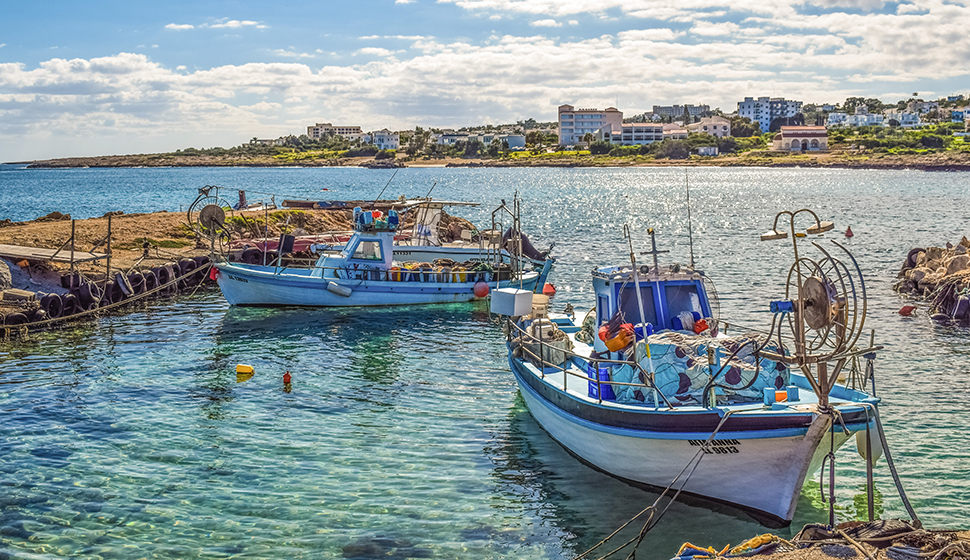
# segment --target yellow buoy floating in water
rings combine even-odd
[[[247,381],[252,378],[255,372],[253,366],[242,364],[238,364],[236,367],[236,379],[237,383],[241,383]]]

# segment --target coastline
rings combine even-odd
[[[894,155],[863,150],[834,150],[826,152],[801,154],[767,151],[748,152],[740,155],[726,155],[710,157],[693,156],[682,160],[656,159],[640,156],[618,157],[583,155],[560,155],[544,154],[540,156],[491,159],[473,158],[433,158],[410,159],[401,156],[394,160],[376,160],[370,157],[311,159],[297,161],[281,160],[266,155],[246,158],[228,156],[149,154],[61,158],[17,163],[31,169],[209,167],[362,167],[380,169],[409,167],[418,168],[463,167],[469,168],[574,167],[800,167],[806,168],[919,170],[924,171],[970,171],[970,153],[954,151],[913,155]]]

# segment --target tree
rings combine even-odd
[[[589,147],[591,155],[598,155],[607,154],[612,150],[612,146],[609,142],[601,141],[595,141],[590,143]]]
[[[752,122],[750,118],[736,116],[731,119],[731,134],[735,137],[749,137],[762,134],[758,122]]]
[[[688,110],[687,106],[685,104],[684,109],[684,111],[682,116],[683,120],[683,124],[686,128],[686,125],[691,123],[691,117]]]
[[[595,140],[595,136],[591,133],[588,132],[582,137],[583,141],[587,143],[588,144],[594,141]]]
[[[677,140],[672,140],[668,139],[661,142],[655,153],[657,158],[678,159],[685,159],[689,158],[690,150],[686,142]]]

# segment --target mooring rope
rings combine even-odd
[[[629,525],[648,512],[650,513],[638,535],[602,556],[596,560],[603,560],[609,557],[635,542],[636,544],[627,559],[633,558],[640,544],[648,532],[659,523],[663,516],[679,495],[691,477],[705,454],[705,450],[734,411],[726,411],[719,423],[705,442],[677,475],[658,496],[654,503],[642,510],[594,546],[574,558],[574,560],[582,560],[597,549],[604,545]],[[680,486],[654,521],[653,517],[657,510],[657,506],[670,489],[671,489],[689,468],[690,470]]]

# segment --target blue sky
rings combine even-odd
[[[970,91],[970,1],[818,0],[810,3],[781,0],[469,0],[326,0],[318,2],[85,2],[7,3],[0,19],[0,161],[166,151],[189,147],[234,146],[252,139],[302,133],[315,122],[362,126],[365,130],[500,124],[524,119],[555,120],[558,104],[603,108],[615,105],[628,116],[672,103],[708,104],[728,112],[745,96],[778,96],[810,102],[839,102],[850,96],[876,97],[894,102],[917,92],[926,99]]]

